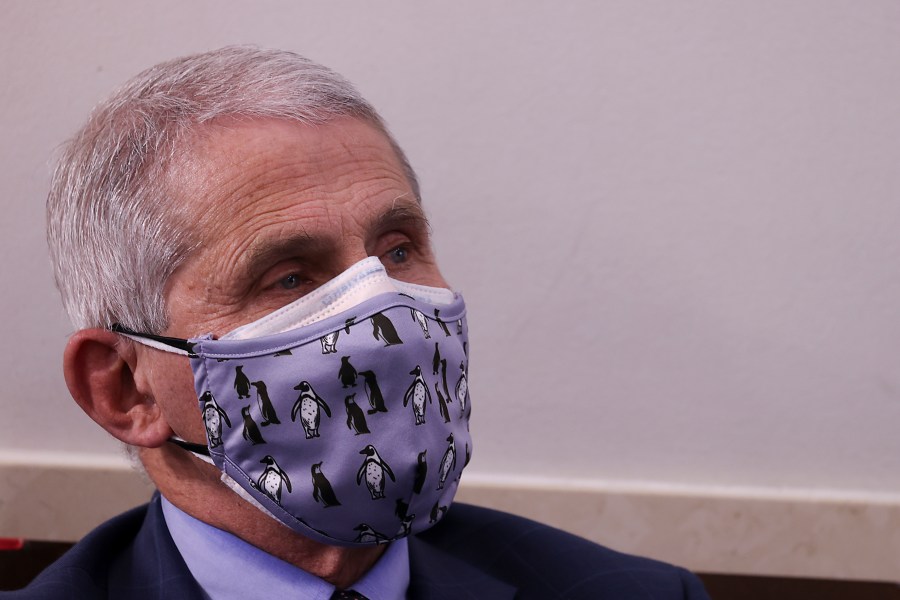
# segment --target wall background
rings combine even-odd
[[[237,42],[294,49],[343,73],[379,108],[419,171],[445,276],[467,295],[472,333],[475,450],[471,481],[517,481],[558,486],[732,491],[737,495],[848,498],[900,506],[900,200],[900,3],[887,0],[723,2],[494,2],[335,4],[320,2],[80,2],[7,0],[0,5],[0,304],[5,342],[0,347],[0,463],[87,466],[122,465],[118,446],[78,410],[65,389],[59,364],[69,327],[53,287],[44,240],[43,211],[51,155],[113,88],[144,68],[167,58]]]

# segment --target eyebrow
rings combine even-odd
[[[402,196],[394,200],[390,209],[376,217],[370,225],[370,230],[380,233],[405,225],[414,227],[429,235],[432,231],[430,223],[420,205],[417,201],[411,201]]]
[[[270,240],[251,245],[241,263],[238,271],[242,277],[250,277],[263,266],[273,261],[289,254],[308,254],[322,249],[325,244],[324,240],[312,237],[308,232],[303,231],[275,240]]]

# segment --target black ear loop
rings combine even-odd
[[[110,329],[114,332],[143,338],[153,340],[172,347],[187,352],[189,357],[198,357],[193,351],[194,344],[184,339],[137,332],[118,323],[113,323]],[[177,438],[171,437],[167,441],[187,451],[207,456],[211,456],[207,446],[190,442]]]
[[[118,323],[113,323],[110,328],[113,332],[144,338],[152,340],[186,352],[188,356],[193,358],[198,356],[193,350],[194,344],[185,339],[172,337],[162,336],[147,333],[137,332]]]
[[[170,437],[167,441],[181,448],[190,452],[207,456],[211,456],[207,446],[186,441],[178,438]]]

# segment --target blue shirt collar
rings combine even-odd
[[[317,600],[328,600],[336,588],[332,584],[279,559],[227,532],[216,528],[189,515],[161,497],[163,514],[172,538],[191,573],[209,598],[217,600],[244,600],[257,597],[278,598],[302,597]],[[408,541],[404,538],[391,543],[378,561],[352,588],[372,600],[401,600],[405,598],[410,579]]]

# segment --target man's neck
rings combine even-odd
[[[187,452],[171,445],[158,448],[142,448],[139,455],[149,475],[159,490],[172,504],[193,517],[215,527],[228,532],[282,560],[335,585],[339,589],[347,588],[362,577],[376,562],[384,552],[385,546],[350,548],[325,545],[298,534],[260,511],[241,498],[221,482],[218,469],[195,458]]]

